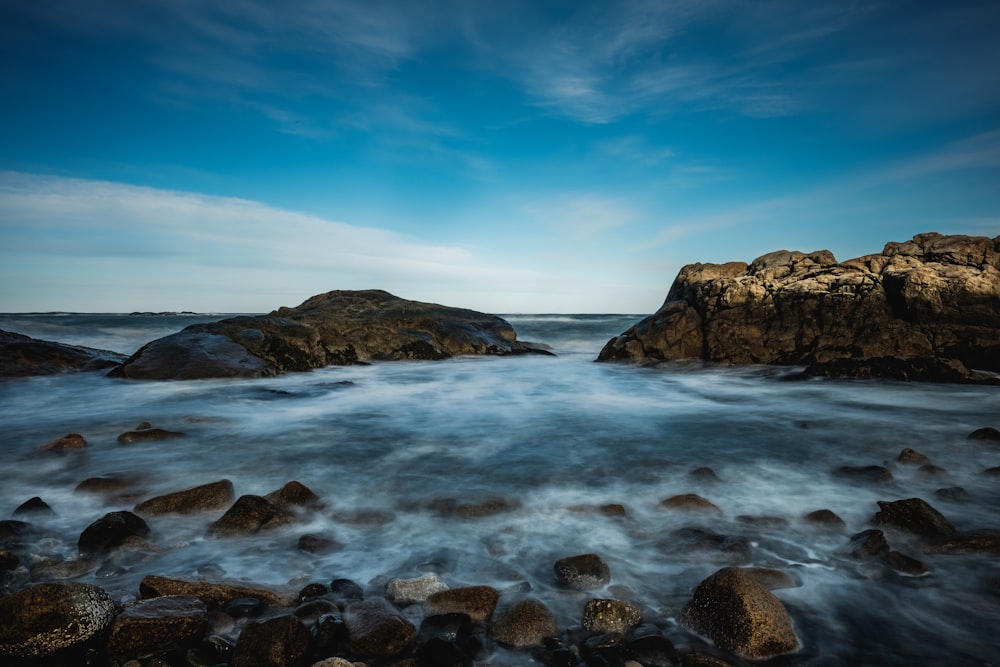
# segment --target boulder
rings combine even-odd
[[[157,655],[181,648],[191,647],[202,639],[208,624],[207,606],[199,598],[191,596],[164,596],[135,602],[122,608],[112,624],[108,639],[108,652],[112,658],[121,661],[130,658],[141,658],[151,655]]]
[[[624,636],[634,627],[640,624],[643,618],[641,610],[630,603],[614,599],[591,599],[585,605],[581,622],[583,629],[592,634],[619,633]]]
[[[406,300],[380,290],[334,291],[314,296],[294,308],[283,307],[265,316],[240,316],[213,323],[196,324],[169,336],[150,342],[112,371],[111,375],[139,379],[193,379],[215,377],[263,377],[287,371],[304,371],[331,365],[344,365],[383,360],[444,359],[459,355],[501,355],[545,352],[537,346],[519,341],[512,327],[502,318],[474,311]]]
[[[279,489],[267,494],[265,498],[273,504],[286,509],[301,508],[319,509],[322,505],[320,498],[307,486],[297,481],[290,481]]]
[[[610,583],[611,575],[609,567],[600,556],[590,553],[564,558],[557,561],[553,568],[556,580],[561,586],[575,590],[589,590],[602,587]]]
[[[293,523],[294,516],[260,496],[252,495],[244,495],[239,498],[225,514],[209,526],[208,535],[214,537],[236,537],[254,534],[262,530],[268,530]]]
[[[1000,441],[1000,430],[992,427],[984,427],[975,430],[967,436],[968,439],[979,440]]]
[[[84,645],[108,627],[115,617],[115,606],[109,595],[102,589],[92,585],[74,582],[52,582],[37,585],[0,598],[0,656],[11,659],[43,659],[55,653]]]
[[[718,647],[744,658],[758,660],[796,651],[800,645],[793,628],[791,619],[781,601],[768,590],[740,568],[728,567],[718,571],[700,583],[695,590],[691,601],[686,604],[678,618],[680,625],[713,641]]]
[[[231,481],[224,479],[222,480],[151,498],[136,505],[134,511],[139,514],[152,515],[171,514],[187,514],[205,511],[222,509],[228,506],[233,502],[235,495]]]
[[[114,367],[123,362],[127,356],[114,352],[35,339],[24,335],[0,330],[0,377],[21,377],[56,374],[69,372],[96,371]]]
[[[193,596],[200,599],[211,608],[219,608],[238,598],[245,597],[258,599],[271,605],[286,606],[291,602],[291,597],[271,590],[234,583],[179,579],[153,575],[148,575],[141,580],[139,587],[139,595],[144,599],[166,596]]]
[[[111,512],[89,525],[81,534],[78,540],[78,546],[81,553],[94,553],[105,552],[122,545],[132,538],[144,538],[149,532],[149,527],[142,518],[128,511]]]
[[[470,586],[439,591],[428,596],[425,603],[428,614],[439,615],[454,613],[467,614],[474,623],[484,624],[488,622],[496,608],[499,598],[499,593],[495,588],[488,586]]]
[[[234,667],[295,667],[301,664],[309,651],[310,633],[302,621],[292,615],[283,615],[265,620],[249,622],[240,633],[230,663]]]
[[[447,590],[448,586],[440,580],[436,573],[430,572],[419,577],[408,579],[395,578],[390,580],[386,587],[386,598],[391,602],[397,605],[405,605],[414,603],[423,602],[432,594]]]
[[[804,252],[775,251],[749,263],[691,264],[681,269],[660,309],[606,344],[598,361],[698,359],[722,363],[803,365],[825,364],[846,360],[851,364],[814,367],[814,375],[843,374],[941,381],[993,381],[993,377],[967,369],[1000,372],[1000,237],[947,236],[928,232],[903,243],[888,243],[881,253],[838,263],[830,251]]]
[[[672,496],[661,501],[658,506],[661,508],[688,511],[712,513],[721,515],[722,511],[715,504],[701,496],[691,493]]]
[[[808,513],[803,516],[803,521],[811,525],[833,529],[845,528],[846,524],[841,517],[831,510],[827,509],[820,509]]]
[[[555,637],[559,634],[553,614],[542,602],[533,598],[528,598],[516,604],[504,613],[490,629],[490,636],[499,643],[516,648],[526,648],[542,646],[545,639]]]
[[[939,512],[928,503],[920,498],[911,498],[897,501],[877,501],[881,509],[873,516],[873,522],[877,525],[886,526],[927,538],[937,538],[949,536],[955,532],[954,526]]]
[[[344,622],[347,628],[349,638],[348,643],[351,652],[359,656],[384,657],[395,655],[410,647],[416,638],[416,628],[401,613],[382,598],[371,598],[349,604],[344,611]]]
[[[185,437],[184,433],[159,428],[155,428],[147,426],[147,427],[125,432],[121,434],[117,437],[117,441],[121,444],[131,444],[158,441],[176,438]]]
[[[40,450],[47,451],[61,451],[87,448],[88,443],[82,435],[75,433],[70,433],[44,444],[39,447]]]

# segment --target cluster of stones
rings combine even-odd
[[[0,598],[0,663],[32,665],[109,664],[124,667],[205,666],[356,667],[360,664],[411,667],[484,664],[496,650],[523,651],[537,662],[554,667],[620,665],[630,667],[733,665],[795,652],[802,646],[792,616],[773,591],[801,585],[789,571],[751,566],[754,546],[745,536],[720,534],[701,526],[685,526],[665,537],[665,555],[717,563],[721,567],[698,584],[672,615],[689,642],[678,645],[674,623],[646,607],[631,591],[615,585],[612,567],[596,552],[569,556],[553,562],[550,582],[580,602],[577,622],[561,625],[554,611],[527,586],[502,591],[487,585],[451,587],[435,572],[370,582],[366,587],[344,578],[313,582],[296,592],[216,579],[145,576],[135,594],[118,604],[99,586],[73,581],[129,553],[153,559],[164,551],[152,541],[157,516],[224,512],[206,526],[206,536],[216,540],[253,534],[292,524],[326,506],[307,486],[293,480],[266,496],[237,495],[228,479],[143,499],[115,478],[89,478],[76,487],[81,492],[104,492],[119,500],[136,497],[132,510],[110,511],[83,529],[76,542],[79,558],[60,563],[28,558],[21,546],[41,522],[54,511],[39,497],[17,507],[13,520],[0,521],[0,568],[6,589]],[[802,524],[845,536],[841,553],[845,561],[917,578],[929,572],[929,565],[912,555],[916,549],[925,554],[1000,554],[1000,530],[960,530],[923,498],[880,501],[868,528],[849,536],[845,522],[828,508],[803,514]],[[443,499],[427,506],[436,513],[468,520],[516,509],[520,505],[495,500],[473,505]],[[662,510],[709,519],[723,515],[721,509],[703,496],[686,492],[661,500]],[[869,485],[892,481],[892,472],[881,465],[840,468],[831,472]],[[298,539],[297,549],[313,553],[343,548],[326,535],[304,534]],[[909,447],[901,451],[897,461],[936,476],[943,470]],[[136,442],[136,434],[152,433],[151,440],[184,435],[143,424],[118,438],[124,445]],[[619,518],[627,512],[622,504],[566,508]],[[735,519],[749,525],[781,527],[787,518],[745,515]],[[690,471],[701,487],[720,480],[711,467]],[[968,434],[971,440],[1000,442],[1000,431],[987,427]],[[940,489],[940,495],[951,499],[963,493],[957,486]]]
[[[714,362],[742,364],[778,364],[807,366],[807,375],[873,377],[950,382],[995,382],[994,376],[972,370],[1000,373],[1000,237],[945,236],[931,233],[916,235],[911,242],[888,243],[881,253],[840,262],[827,250],[808,253],[777,250],[749,263],[692,264],[682,267],[659,310],[608,342],[600,354],[599,361],[701,359]]]

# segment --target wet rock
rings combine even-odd
[[[85,479],[76,486],[74,490],[75,493],[86,493],[100,495],[109,495],[121,493],[129,490],[133,488],[135,484],[132,480],[116,475],[107,475],[105,476],[93,477]]]
[[[89,444],[83,436],[77,433],[70,433],[40,446],[39,449],[45,451],[60,451],[85,449]]]
[[[316,582],[313,582],[302,588],[296,596],[295,599],[296,604],[312,600],[326,596],[330,591],[328,586],[324,584]]]
[[[425,605],[428,613],[436,615],[455,613],[467,614],[473,622],[479,624],[487,623],[495,611],[499,598],[499,593],[495,588],[488,586],[472,586],[439,591],[428,596]]]
[[[943,537],[955,533],[955,528],[944,516],[925,501],[919,498],[912,498],[896,501],[877,501],[881,511],[877,512],[873,518],[873,524],[890,527],[927,538]]]
[[[139,587],[140,596],[144,599],[170,595],[196,596],[212,608],[219,608],[235,598],[244,597],[260,599],[270,605],[287,606],[291,603],[291,596],[282,594],[263,588],[231,583],[169,578],[150,574],[141,580]]]
[[[268,530],[290,524],[294,521],[294,516],[286,511],[274,505],[261,496],[251,495],[245,495],[240,497],[226,513],[219,519],[211,524],[208,530],[208,535],[214,537],[236,537],[254,534],[262,530]]]
[[[515,499],[497,498],[488,499],[478,502],[463,502],[449,498],[435,499],[431,504],[433,510],[443,517],[456,517],[464,519],[479,519],[513,511],[520,509],[521,503]]]
[[[892,550],[885,557],[885,563],[893,570],[900,573],[912,576],[921,576],[927,573],[929,569],[925,563],[898,551]]]
[[[811,525],[834,529],[846,528],[846,524],[841,517],[834,512],[828,509],[821,509],[810,512],[803,516],[803,521]]]
[[[344,611],[344,619],[349,635],[349,650],[359,656],[382,657],[397,655],[411,646],[416,636],[416,628],[401,614],[383,598],[372,598],[351,603]]]
[[[558,629],[552,612],[539,600],[532,598],[528,598],[515,605],[505,612],[490,629],[490,636],[499,643],[515,648],[542,647],[545,639],[558,636]]]
[[[421,624],[417,639],[419,646],[416,655],[418,665],[430,667],[471,667],[475,656],[482,650],[484,643],[482,637],[475,634],[476,630],[471,620],[467,615],[458,613],[427,616]]]
[[[759,257],[751,263],[691,264],[681,268],[660,309],[606,344],[598,361],[696,359],[728,363],[815,365],[811,373],[822,375],[886,376],[934,380],[991,381],[967,368],[1000,371],[1000,257],[997,238],[919,234],[909,242],[887,244],[881,253],[840,262],[828,251],[778,251]]]
[[[336,600],[343,602],[350,602],[362,600],[364,596],[363,588],[353,581],[345,578],[339,578],[331,581],[330,588],[330,595]]]
[[[785,517],[769,515],[737,515],[736,520],[741,523],[750,525],[758,528],[769,529],[780,529],[785,528],[789,525],[789,521]]]
[[[126,356],[114,352],[41,340],[15,333],[0,330],[0,377],[24,377],[57,374],[69,372],[87,372],[100,370],[115,366],[124,360]]]
[[[575,590],[589,590],[602,587],[610,583],[611,575],[609,567],[600,556],[592,553],[559,559],[554,565],[554,571],[556,580],[561,586]]]
[[[904,381],[981,384],[998,384],[997,380],[990,375],[973,371],[956,359],[885,356],[860,359],[837,359],[809,364],[803,372],[801,378],[820,377],[849,377],[863,379],[886,379]]]
[[[117,436],[117,441],[122,444],[132,444],[165,440],[169,439],[185,437],[184,433],[151,427],[125,432]]]
[[[672,531],[669,536],[669,540],[664,547],[671,552],[685,555],[696,560],[702,560],[707,558],[716,562],[735,564],[745,563],[751,560],[753,547],[749,539],[743,536],[734,536],[726,535],[704,528],[689,526]]]
[[[107,646],[111,659],[143,658],[152,655],[160,655],[182,648],[194,647],[201,640],[207,628],[208,622],[206,605],[200,599],[190,596],[167,596],[138,601],[124,607],[112,623]]]
[[[248,623],[240,633],[231,660],[232,667],[296,667],[304,660],[309,650],[310,633],[303,623],[294,615],[283,615],[277,617]]]
[[[52,517],[56,515],[52,508],[39,497],[35,496],[17,507],[11,516],[17,517],[21,516],[28,517],[37,517],[41,518]]]
[[[710,501],[696,494],[686,494],[676,495],[663,500],[657,505],[661,508],[688,511],[712,513],[721,515],[722,511]]]
[[[689,472],[689,476],[692,478],[702,482],[717,482],[721,481],[718,475],[711,467],[704,466],[693,469]]]
[[[970,500],[971,498],[970,494],[962,487],[955,486],[937,489],[934,494],[941,499],[963,502]]]
[[[290,481],[281,488],[264,496],[268,501],[277,506],[285,509],[300,508],[318,509],[322,507],[322,503],[319,497],[307,486],[297,481]]]
[[[364,667],[364,663],[354,663],[346,659],[339,657],[331,657],[318,661],[309,666],[312,667]]]
[[[880,559],[884,558],[889,552],[890,548],[884,534],[881,530],[873,529],[869,529],[852,535],[848,548],[850,554],[855,558],[863,560]]]
[[[864,483],[885,484],[893,481],[892,473],[886,467],[872,465],[870,466],[842,466],[835,469],[833,474],[837,477],[857,483]]]
[[[939,466],[928,463],[920,466],[918,469],[919,474],[924,477],[944,477],[948,475],[947,470]]]
[[[227,478],[218,481],[155,497],[142,502],[135,506],[134,511],[140,514],[151,515],[159,515],[171,513],[185,514],[222,509],[229,506],[233,502],[235,495],[232,483]]]
[[[983,475],[992,476],[996,476],[1000,475],[1000,465],[995,467],[988,468],[983,471]]]
[[[458,355],[497,355],[545,353],[540,347],[518,341],[512,327],[501,318],[474,311],[406,300],[380,290],[336,291],[316,295],[294,308],[280,308],[265,316],[241,316],[210,323],[192,325],[177,333],[148,343],[111,373],[118,376],[140,379],[195,379],[211,377],[262,377],[288,371],[304,371],[331,365],[359,364],[375,360],[443,359]]]
[[[696,652],[684,654],[682,661],[682,667],[733,667],[732,663],[711,654]]]
[[[592,599],[587,602],[584,608],[581,624],[585,631],[595,634],[616,633],[623,635],[642,622],[642,613],[640,609],[633,605],[623,601],[612,599]]]
[[[929,458],[926,456],[910,448],[904,448],[900,453],[897,459],[900,463],[913,464],[917,464],[919,465],[929,463]]]
[[[78,540],[78,548],[81,553],[94,553],[105,552],[122,545],[131,538],[144,538],[149,532],[149,527],[142,518],[128,511],[115,511],[108,514],[94,522],[83,531]]]
[[[672,642],[662,634],[660,630],[654,626],[644,625],[634,629],[630,635],[626,637],[623,647],[623,652],[626,657],[639,663],[644,667],[674,667],[678,662],[676,650]]]
[[[967,439],[978,440],[1000,441],[1000,430],[992,427],[985,427],[977,429],[969,434]]]
[[[317,554],[325,554],[335,552],[340,550],[344,547],[341,543],[335,540],[321,535],[309,534],[305,534],[300,536],[297,542],[297,549],[308,553]]]
[[[386,598],[391,602],[397,605],[405,605],[424,601],[431,595],[448,589],[447,585],[442,582],[435,573],[428,573],[420,577],[409,579],[391,579],[386,586]]]
[[[955,554],[1000,554],[1000,531],[989,529],[957,532],[944,537],[935,539],[921,548],[926,553]]]
[[[683,609],[677,620],[684,627],[710,639],[718,646],[741,657],[757,660],[796,651],[800,646],[787,611],[778,598],[739,568],[728,567],[716,572],[698,585],[691,600]]]
[[[263,612],[266,606],[263,600],[259,598],[250,596],[240,596],[229,601],[223,606],[222,611],[235,619],[244,618],[255,618],[260,616]]]
[[[0,655],[10,659],[39,659],[67,649],[80,647],[104,631],[113,621],[115,614],[115,604],[104,590],[92,585],[73,582],[52,582],[37,585],[0,598]]]
[[[343,649],[348,639],[348,629],[339,610],[335,609],[319,616],[310,628],[311,646],[314,653],[318,655],[331,655]]]
[[[773,568],[761,567],[749,567],[742,568],[743,572],[769,590],[773,590],[789,588],[795,588],[801,586],[801,582],[794,576],[787,571]]]
[[[626,508],[622,503],[608,503],[600,505],[576,505],[567,507],[568,511],[579,513],[583,513],[617,518],[624,517],[628,514]]]
[[[13,552],[6,549],[0,549],[0,572],[8,572],[17,568],[21,564],[19,556]]]
[[[31,523],[18,520],[0,520],[0,541],[5,542],[12,539],[32,533],[34,529]]]

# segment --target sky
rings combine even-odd
[[[385,289],[402,297],[498,313],[651,313],[659,307],[680,266],[694,262],[749,261],[772,250],[830,250],[841,260],[872,253],[922,232],[998,236],[1000,227],[1000,3],[991,1],[853,0],[578,0],[286,0],[0,0],[0,312],[128,312],[133,311],[266,312],[333,289]]]

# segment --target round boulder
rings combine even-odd
[[[559,559],[554,565],[554,571],[557,582],[564,587],[576,590],[589,590],[599,588],[609,584],[611,577],[610,570],[607,564],[600,556],[591,553]]]
[[[128,511],[115,511],[108,514],[94,522],[83,531],[78,540],[78,547],[81,553],[94,553],[105,552],[122,545],[130,538],[144,538],[149,532],[149,527],[142,518]]]
[[[698,585],[691,600],[683,609],[678,619],[682,626],[712,640],[719,647],[741,657],[757,660],[796,651],[800,645],[793,628],[790,616],[779,599],[740,568],[728,567],[716,572]]]
[[[43,658],[58,651],[81,646],[106,629],[115,617],[115,606],[109,595],[101,588],[77,582],[50,582],[36,585],[0,599],[0,656],[19,659],[32,659]]]
[[[543,603],[536,599],[528,598],[509,609],[490,629],[490,636],[499,643],[516,648],[542,647],[545,639],[558,636],[558,630],[553,614]]]
[[[642,622],[642,611],[633,605],[623,601],[612,599],[592,599],[585,604],[581,625],[586,631],[593,634],[619,633],[623,635],[627,634],[629,630]]]

